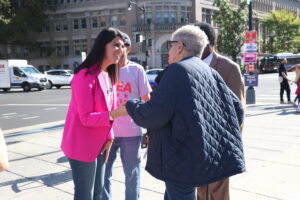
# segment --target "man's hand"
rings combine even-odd
[[[101,154],[105,152],[105,158],[104,163],[107,163],[108,161],[109,156],[111,147],[112,145],[113,140],[107,140],[102,149]]]

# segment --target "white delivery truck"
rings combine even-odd
[[[31,65],[28,65],[28,64],[27,60],[20,60],[11,59],[7,60],[0,60],[0,89],[4,89],[2,90],[7,91],[13,88],[23,88],[24,91],[27,92],[31,90],[31,88],[38,88],[38,90],[42,90],[46,87],[47,81],[48,83],[46,76],[38,71],[36,68]]]

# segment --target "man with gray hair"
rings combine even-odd
[[[150,129],[148,155],[146,169],[151,175],[165,182],[166,188],[164,200],[196,200],[196,186],[205,185],[236,174],[241,173],[245,170],[244,156],[239,126],[243,120],[243,113],[242,104],[226,85],[220,75],[201,60],[201,55],[208,42],[207,35],[197,27],[190,25],[186,25],[175,31],[168,42],[169,46],[169,68],[154,91],[150,100],[146,103],[137,99],[128,101],[116,110],[113,117],[123,116],[128,113],[138,125]]]

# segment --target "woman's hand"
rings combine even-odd
[[[105,152],[105,158],[104,163],[107,163],[108,161],[109,156],[111,147],[112,145],[113,140],[107,140],[102,149],[101,154]]]
[[[116,109],[110,112],[110,114],[113,118],[114,119],[118,117],[125,116],[127,116],[128,115],[125,104],[127,103],[124,103],[122,104]]]

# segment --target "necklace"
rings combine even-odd
[[[108,95],[113,92],[112,85],[111,81],[109,77],[108,72],[102,71],[104,73],[102,73],[106,83],[107,89],[107,91],[106,91]]]

